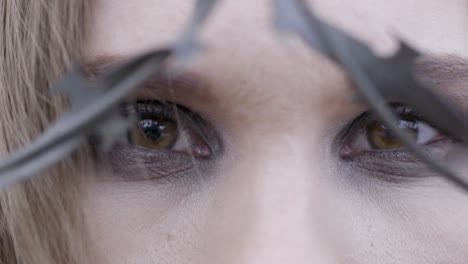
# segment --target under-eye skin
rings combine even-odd
[[[171,103],[155,101],[138,101],[121,106],[123,114],[133,116],[135,120],[129,129],[127,137],[118,142],[109,155],[109,161],[113,175],[127,181],[134,181],[154,179],[169,181],[184,177],[193,177],[198,173],[205,173],[213,167],[213,163],[220,150],[220,142],[215,131],[208,123],[195,113],[182,106]]]
[[[412,178],[433,175],[430,169],[426,164],[422,162],[396,137],[375,116],[367,112],[358,117],[348,126],[339,143],[338,149],[340,157],[343,160],[350,166],[365,174],[385,180],[394,182],[407,178]],[[451,139],[439,132],[439,130],[426,123],[423,118],[409,108],[401,105],[391,105],[395,114],[398,118],[398,127],[406,132],[412,137],[414,141],[430,153],[437,159],[443,159],[449,149],[453,143]]]

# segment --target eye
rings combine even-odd
[[[170,149],[174,144],[179,137],[178,132],[178,127],[175,121],[171,120],[164,120],[158,117],[153,118],[149,118],[140,120],[131,129],[129,135],[129,139],[132,144],[146,148],[153,149]]]
[[[373,121],[365,127],[365,132],[368,142],[372,149],[379,150],[389,150],[394,149],[403,148],[404,146],[400,139],[394,135],[386,126],[378,121]],[[425,144],[436,138],[439,134],[437,130],[433,128],[426,123],[415,119],[409,118],[398,120],[398,127],[406,132],[411,138],[415,142],[419,144]]]
[[[405,148],[404,143],[389,130],[386,125],[381,122],[375,117],[368,113],[365,113],[357,118],[349,128],[344,141],[345,147],[342,153],[343,158],[363,152],[376,151],[391,151]],[[406,132],[417,144],[426,145],[444,138],[444,136],[435,128],[423,121],[423,118],[409,108],[402,106],[395,106],[394,111],[398,119],[398,127]]]
[[[180,183],[179,179],[190,180],[196,180],[211,174],[215,169],[219,158],[222,154],[222,142],[217,129],[209,122],[196,113],[183,106],[172,103],[156,101],[139,101],[125,104],[121,107],[122,114],[126,116],[132,116],[135,121],[128,131],[127,137],[116,143],[103,164],[109,165],[111,173],[102,173],[104,179],[130,181],[140,181],[153,180],[158,183],[168,183],[175,184]]]
[[[138,102],[133,105],[127,106],[137,117],[136,121],[129,131],[128,136],[128,140],[131,145],[148,150],[157,151],[165,151],[183,153],[192,155],[196,158],[208,158],[211,154],[211,149],[204,139],[198,124],[195,120],[195,114],[189,110],[180,106],[173,104],[154,101],[148,102]]]

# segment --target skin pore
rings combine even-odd
[[[272,28],[271,2],[264,0],[223,0],[200,33],[204,49],[181,74],[169,80],[157,76],[136,95],[137,100],[153,105],[152,100],[174,103],[189,110],[173,111],[183,121],[187,111],[196,113],[195,122],[202,128],[179,132],[200,148],[208,146],[211,157],[191,158],[185,154],[184,140],[174,145],[178,150],[145,149],[122,142],[109,154],[114,170],[106,176],[100,175],[89,183],[85,205],[87,222],[97,248],[97,258],[103,263],[436,263],[466,263],[468,242],[468,195],[441,179],[403,150],[366,152],[351,161],[342,159],[339,154],[346,142],[344,132],[354,120],[369,109],[355,101],[355,90],[344,72],[325,57],[293,38],[282,38]],[[392,54],[398,45],[395,36],[404,39],[421,52],[447,59],[447,53],[468,59],[468,4],[463,0],[411,0],[370,1],[315,0],[314,9],[321,18],[345,30],[369,45],[379,54]],[[94,22],[86,48],[89,64],[96,68],[104,68],[124,58],[171,43],[178,35],[191,12],[194,1],[161,0],[98,0],[94,7]],[[455,84],[443,84],[440,89],[456,102],[463,103],[463,77]],[[441,153],[451,146],[448,139],[429,147]],[[453,60],[441,69],[447,69],[457,61],[468,70],[463,60]],[[431,74],[430,79],[444,78],[444,74]]]

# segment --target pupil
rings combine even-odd
[[[399,138],[395,135],[384,125],[378,122],[375,122],[370,125],[368,132],[368,139],[371,145],[375,149],[395,149],[403,147],[403,145]],[[398,123],[399,128],[406,131],[416,142],[418,133],[418,123],[412,120],[408,120],[400,119]]]
[[[143,134],[150,140],[156,140],[160,138],[162,134],[165,127],[163,125],[159,125],[157,121],[151,120],[143,120],[141,121],[141,125],[143,132]]]

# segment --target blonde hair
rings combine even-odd
[[[0,157],[4,157],[9,153],[31,142],[63,112],[67,102],[59,96],[52,96],[49,87],[73,64],[81,59],[85,27],[85,14],[89,9],[89,3],[85,0],[0,0],[0,12],[4,18],[0,30]],[[90,260],[82,258],[88,254],[84,241],[84,221],[79,207],[81,182],[79,174],[75,170],[80,159],[76,155],[42,174],[22,182],[13,184],[0,191],[0,263],[89,263]]]

